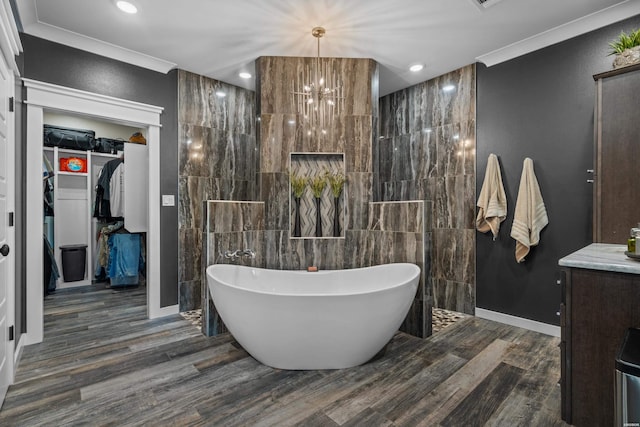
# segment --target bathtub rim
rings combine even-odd
[[[265,295],[281,297],[344,297],[371,294],[384,292],[407,285],[417,278],[416,287],[418,286],[419,280],[422,273],[422,268],[415,263],[400,262],[402,263],[389,263],[372,266],[349,269],[320,270],[316,272],[308,272],[305,270],[280,270],[234,264],[212,264],[206,267],[207,283],[209,288],[211,285],[208,279],[211,279],[225,286],[241,291]],[[354,271],[381,268],[389,266],[409,266],[414,270],[415,274],[402,281],[396,282],[389,286],[382,288],[373,290],[365,288],[356,291],[329,293],[320,293],[316,292],[310,293],[303,293],[279,292],[259,290],[231,284],[225,281],[222,281],[210,274],[210,269],[217,266],[220,268],[231,268],[233,267],[244,270],[257,270],[273,272],[281,272],[287,274],[298,274],[302,275],[306,274],[333,273],[347,271]]]

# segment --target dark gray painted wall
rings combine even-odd
[[[494,242],[490,235],[476,234],[477,284],[477,307],[551,324],[560,324],[556,313],[559,309],[560,289],[555,283],[558,259],[591,243],[592,185],[585,182],[589,177],[585,170],[593,168],[593,111],[595,99],[595,85],[592,75],[612,69],[612,57],[608,56],[608,43],[620,33],[640,27],[640,15],[627,20],[489,68],[479,64],[477,68],[477,173],[476,188],[479,195],[485,173],[488,155],[492,152],[499,157],[508,201],[508,217],[502,224],[499,238]],[[509,237],[524,157],[532,157],[549,218],[549,225],[542,231],[540,245],[532,250],[524,263],[517,264],[514,257],[515,241]]]
[[[21,33],[20,37],[23,45],[24,71],[23,77],[96,93],[159,106],[164,108],[161,118],[162,127],[160,133],[161,155],[160,161],[161,173],[160,189],[162,194],[173,194],[177,197],[177,71],[173,70],[167,74],[163,74]],[[178,240],[177,217],[177,207],[158,207],[161,211],[160,219],[161,223],[161,307],[177,304],[178,300],[177,279]]]

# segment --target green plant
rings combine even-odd
[[[303,176],[299,176],[294,173],[290,172],[289,174],[291,186],[294,197],[298,198],[302,196],[307,185],[307,179]]]
[[[327,178],[333,194],[334,198],[338,198],[342,192],[346,180],[345,176],[341,173],[334,174],[327,174]]]
[[[640,45],[640,28],[627,34],[623,30],[618,38],[609,44],[611,51],[608,55],[620,54],[625,50]]]
[[[327,183],[327,173],[325,173],[318,175],[313,178],[309,178],[309,184],[315,197],[320,198],[325,187]]]

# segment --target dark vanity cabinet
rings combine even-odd
[[[612,426],[614,422],[614,383],[615,359],[628,327],[640,327],[640,262],[627,259],[624,253],[625,247],[621,245],[609,245],[594,244],[560,260],[561,269],[559,282],[562,287],[561,322],[561,400],[562,419],[576,426]],[[592,262],[599,257],[599,262]]]
[[[624,253],[631,228],[640,223],[640,199],[638,189],[640,175],[640,64],[594,75],[596,86],[596,100],[594,114],[594,158],[593,239],[595,243],[561,259],[559,283],[562,287],[561,316],[561,403],[562,419],[576,426],[612,426],[614,422],[614,383],[615,359],[627,328],[640,326],[640,262],[627,258]]]
[[[594,169],[593,242],[625,244],[629,236],[630,228],[636,226],[640,221],[640,199],[638,189],[640,179],[640,65],[635,65],[595,75],[596,89],[596,102],[594,114],[594,136],[595,140]]]

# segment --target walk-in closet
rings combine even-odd
[[[43,115],[43,220],[44,241],[43,256],[43,283],[45,296],[58,289],[102,283],[115,289],[145,285],[146,265],[146,242],[148,194],[148,154],[145,135],[146,130],[82,116],[45,111]],[[50,136],[51,129],[86,130],[92,133],[93,141],[88,145],[82,139],[71,149],[69,141],[58,143],[58,139],[64,132]]]

